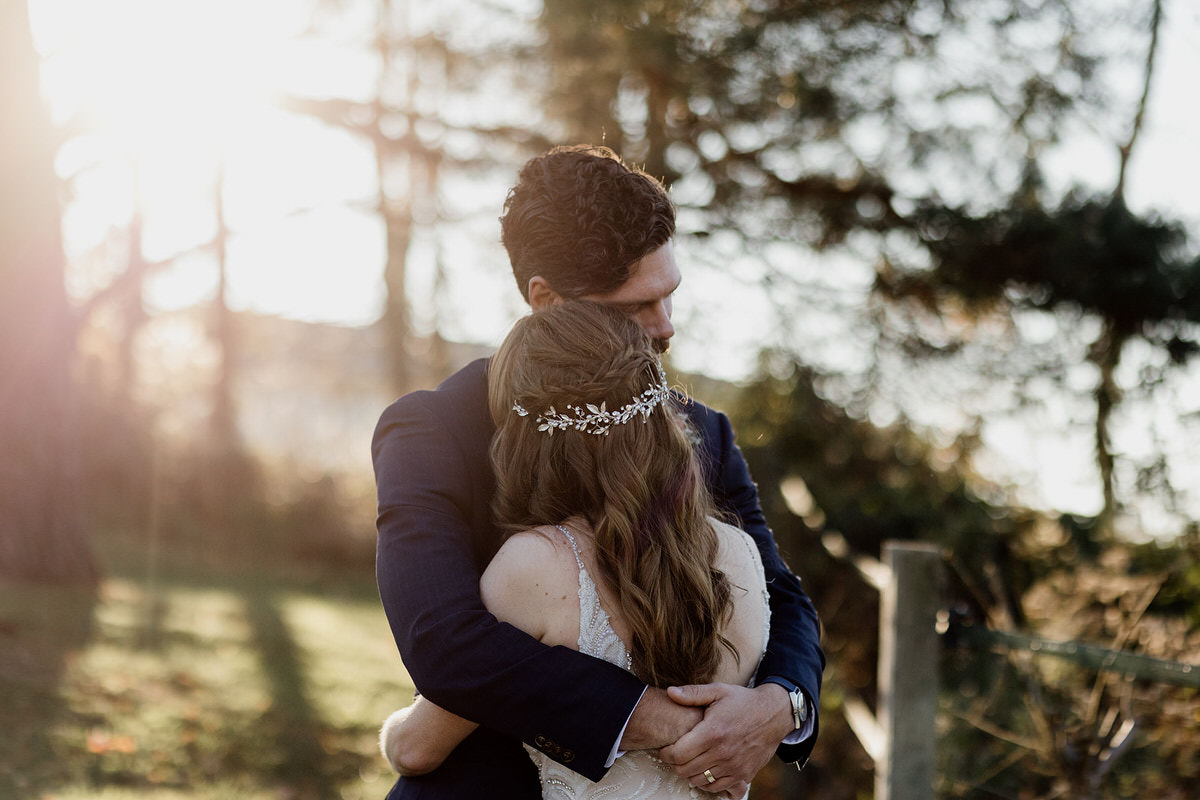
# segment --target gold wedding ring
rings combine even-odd
[[[703,774],[709,784],[715,783],[716,780],[711,771],[712,770],[706,769]]]

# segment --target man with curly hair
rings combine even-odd
[[[477,581],[502,541],[489,512],[494,486],[487,450],[494,429],[487,403],[486,358],[466,366],[434,390],[409,393],[384,410],[372,446],[379,498],[377,576],[381,598],[402,658],[418,690],[439,706],[481,725],[435,771],[399,780],[388,798],[539,798],[538,776],[519,743],[526,743],[592,780],[599,780],[623,750],[656,748],[681,776],[704,775],[706,791],[739,793],[776,751],[784,761],[804,763],[817,735],[817,700],[824,661],[815,609],[780,556],[760,508],[756,491],[725,415],[694,402],[683,408],[700,443],[706,480],[721,510],[733,514],[758,545],[765,568],[771,608],[771,637],[752,689],[723,684],[655,689],[610,663],[561,647],[549,647],[486,613]],[[534,310],[568,299],[588,299],[619,308],[652,336],[663,351],[672,335],[672,297],[681,280],[671,241],[675,231],[675,210],[660,182],[599,146],[558,147],[526,163],[506,201],[501,234],[519,290]]]

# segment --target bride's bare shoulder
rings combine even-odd
[[[562,535],[552,526],[540,526],[510,535],[505,541],[497,555],[504,553],[514,555],[538,555],[549,556],[563,547],[569,548]]]
[[[544,526],[515,534],[507,539],[488,566],[480,581],[481,596],[488,610],[499,619],[512,624],[539,638],[544,636],[561,603],[574,600],[577,590],[578,570],[571,547],[563,535],[551,526]]]
[[[529,575],[537,576],[546,574],[554,567],[568,564],[574,566],[574,557],[569,544],[563,535],[552,526],[541,526],[519,532],[508,537],[491,561],[485,573],[517,577]]]

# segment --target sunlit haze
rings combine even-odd
[[[44,58],[43,89],[57,120],[80,130],[59,152],[58,172],[74,181],[63,222],[73,296],[82,300],[121,270],[128,256],[125,230],[141,216],[143,257],[167,264],[148,280],[144,298],[151,312],[185,308],[212,298],[218,284],[217,261],[210,245],[218,229],[216,193],[221,190],[229,242],[229,307],[311,321],[363,326],[378,319],[384,303],[385,229],[375,207],[379,187],[371,144],[348,132],[283,109],[286,95],[370,99],[379,69],[362,35],[372,22],[350,11],[342,39],[318,38],[307,29],[320,4],[287,0],[208,0],[204,2],[32,0],[35,41]],[[466,235],[447,241],[418,240],[411,251],[409,285],[417,328],[431,330],[436,259],[447,265],[443,295],[453,298],[451,313],[435,322],[448,338],[494,344],[523,307],[509,277],[496,226],[506,183],[490,179],[450,189],[449,204],[472,209]],[[1155,209],[1200,227],[1200,194],[1194,188],[1200,165],[1194,80],[1200,73],[1200,10],[1189,0],[1170,1],[1147,122],[1132,165],[1127,196],[1135,210]],[[736,380],[751,372],[759,344],[771,339],[770,316],[752,313],[767,302],[762,289],[742,278],[756,269],[687,273],[696,242],[680,241],[679,254],[685,277],[676,306],[680,324],[673,355],[678,366]],[[1023,480],[1041,502],[1092,513],[1100,506],[1088,430],[1044,437],[1011,420],[997,420],[986,433],[995,472]],[[1051,179],[1099,187],[1112,186],[1115,156],[1084,136],[1051,165]],[[866,293],[870,272],[865,262],[836,272],[844,277],[828,291]],[[1118,449],[1135,452],[1146,443],[1136,424],[1116,431]],[[843,338],[829,337],[824,359],[859,358]],[[779,257],[820,272],[822,262],[800,246]],[[803,340],[807,326],[846,324],[813,316],[798,322],[791,338]],[[716,298],[746,310],[736,315],[716,314]],[[1051,408],[1042,424],[1055,425],[1071,409]],[[1195,374],[1178,391],[1200,396]]]

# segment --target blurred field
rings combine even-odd
[[[369,571],[334,574],[282,563],[218,567],[214,558],[181,558],[150,568],[144,555],[125,541],[99,542],[107,576],[95,594],[62,587],[0,584],[0,798],[75,800],[207,798],[383,798],[392,779],[376,748],[377,728],[387,712],[409,701],[412,691],[394,648]]]

